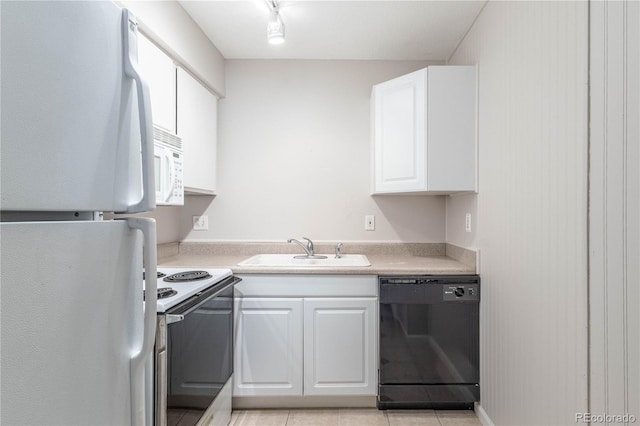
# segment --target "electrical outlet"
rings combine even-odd
[[[365,218],[365,230],[370,231],[374,231],[375,229],[375,216],[373,215],[366,215]]]
[[[206,215],[203,215],[199,216],[193,216],[193,230],[208,230],[208,216]]]
[[[472,232],[471,231],[471,215],[470,213],[466,213],[465,218],[465,231],[468,233]]]

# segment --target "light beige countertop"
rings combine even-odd
[[[221,249],[220,245],[188,244],[181,243],[179,249],[165,251],[163,256],[159,258],[159,266],[170,267],[213,268],[230,268],[236,274],[339,274],[384,275],[388,274],[401,275],[424,274],[471,274],[476,273],[474,263],[469,254],[460,255],[460,248],[454,246],[450,251],[445,246],[427,250],[359,250],[360,254],[365,254],[372,265],[367,267],[291,266],[284,267],[262,266],[240,266],[239,263],[256,254],[275,252],[273,247],[254,247],[250,250],[237,250],[237,246],[232,249],[228,246]],[[451,254],[461,259],[455,259]]]

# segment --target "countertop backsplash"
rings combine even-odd
[[[420,273],[422,271],[428,274],[432,267],[441,272],[449,271],[473,271],[476,267],[476,251],[445,243],[366,242],[347,242],[343,243],[341,251],[344,254],[365,254],[373,262],[370,271],[393,272],[395,267],[400,271]],[[218,241],[214,242],[184,242],[158,245],[158,264],[178,265],[183,263],[194,266],[203,262],[210,266],[227,267],[235,265],[242,260],[258,254],[302,254],[302,250],[298,245],[277,241]],[[333,254],[337,242],[320,241],[314,243],[316,254]],[[248,272],[269,271],[269,269],[261,268],[241,267],[236,269]],[[362,272],[368,269],[356,268],[353,272]]]

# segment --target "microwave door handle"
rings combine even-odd
[[[174,163],[172,157],[172,152],[169,150],[165,150],[165,155],[166,163],[168,171],[169,178],[169,182],[166,193],[164,195],[164,201],[168,202],[171,197],[175,183],[176,178],[174,170]]]
[[[145,416],[145,365],[148,358],[153,351],[155,342],[157,310],[157,282],[154,278],[145,281],[144,320],[144,326],[141,341],[138,346],[133,349],[130,361],[131,425],[152,425],[152,416]],[[156,224],[155,219],[130,217],[125,219],[130,228],[142,231],[143,239],[145,273],[147,277],[157,277]],[[136,283],[141,283],[140,279],[136,279]],[[135,291],[142,291],[141,287]]]
[[[155,159],[158,158],[157,169],[154,173],[158,173],[158,185],[155,189],[155,194],[156,200],[162,200],[163,196],[163,185],[162,176],[163,178],[162,169],[163,169],[162,164],[164,160],[164,149],[156,147],[154,149],[154,169],[155,167]]]
[[[153,157],[154,159],[154,147],[150,98],[148,85],[142,78],[137,68],[137,21],[134,15],[125,8],[122,12],[123,61],[124,74],[135,81],[137,90],[139,125],[140,123],[142,178],[142,197],[138,202],[127,207],[126,213],[134,213],[154,210],[156,206]]]

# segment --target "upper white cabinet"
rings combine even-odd
[[[181,137],[183,144],[183,184],[185,193],[214,195],[216,188],[217,117],[217,106],[218,98],[207,88],[185,71],[174,63],[173,59],[141,34],[138,38],[138,61],[141,72],[149,86],[153,120],[154,124]]]
[[[429,67],[374,86],[372,92],[372,194],[407,193],[445,194],[476,190],[476,66],[442,66],[429,66]]]
[[[138,63],[141,72],[145,80],[149,86],[152,112],[154,124],[161,127],[174,134],[176,133],[176,67],[172,59],[148,39],[139,33],[138,42]]]
[[[217,97],[183,69],[178,68],[177,79],[177,134],[182,138],[184,146],[184,188],[187,193],[214,195],[216,188],[217,117]]]

